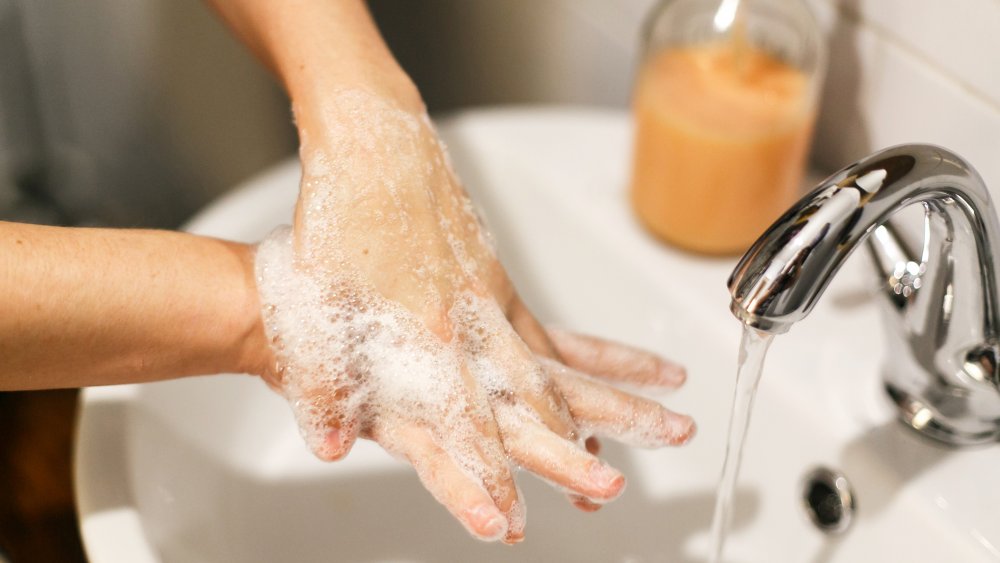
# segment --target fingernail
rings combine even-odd
[[[616,496],[624,486],[624,476],[617,470],[609,466],[602,462],[595,462],[590,469],[590,477],[592,482],[600,488],[606,490],[614,496]]]
[[[482,504],[467,510],[467,516],[475,535],[486,541],[495,541],[506,535],[508,526],[507,521],[497,508],[493,505],[487,504]]]
[[[503,540],[505,544],[510,545],[514,545],[520,543],[524,540],[524,533],[519,533],[517,534],[508,534]]]
[[[584,497],[577,497],[573,499],[573,504],[579,509],[585,512],[594,512],[600,509],[603,505],[593,502],[588,499]]]

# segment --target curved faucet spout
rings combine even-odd
[[[732,312],[745,323],[765,332],[782,333],[808,314],[847,257],[867,238],[885,285],[885,308],[891,353],[886,371],[887,387],[909,425],[949,443],[980,442],[1000,438],[1000,365],[998,289],[995,265],[1000,263],[1000,225],[988,191],[978,174],[962,158],[945,149],[926,145],[905,145],[880,151],[832,175],[778,219],[744,255],[729,279]],[[919,256],[908,255],[888,222],[900,209],[920,203],[925,211],[925,240]]]
[[[838,269],[857,246],[900,209],[915,203],[925,203],[934,211],[946,213],[951,229],[961,228],[973,236],[980,263],[989,266],[982,269],[980,279],[970,280],[987,288],[986,320],[992,330],[997,326],[996,285],[992,264],[1000,260],[1000,227],[988,191],[978,174],[960,157],[940,147],[921,145],[908,145],[887,149],[872,155],[832,175],[775,222],[741,259],[729,280],[733,314],[759,330],[780,334],[808,314]]]

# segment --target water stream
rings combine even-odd
[[[728,440],[722,474],[718,488],[711,534],[710,563],[718,563],[722,561],[723,550],[733,510],[733,495],[741,463],[744,443],[765,356],[773,336],[756,330],[748,326],[744,326],[740,348],[735,391],[728,432]]]

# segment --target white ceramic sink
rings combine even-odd
[[[606,456],[630,478],[624,497],[595,514],[578,513],[556,492],[528,475],[520,476],[528,507],[527,541],[515,547],[478,543],[421,489],[414,472],[365,441],[344,460],[330,465],[314,459],[302,444],[284,401],[251,377],[231,375],[85,391],[77,445],[76,482],[83,538],[93,562],[530,561],[703,561],[707,552],[709,527],[734,382],[739,326],[729,312],[725,280],[735,261],[697,258],[663,247],[642,232],[630,215],[625,191],[630,143],[628,117],[618,112],[540,109],[483,111],[461,114],[439,123],[460,175],[483,209],[499,243],[501,256],[526,300],[543,320],[647,347],[687,364],[690,376],[685,389],[659,398],[669,406],[696,416],[700,434],[686,447],[642,452],[606,443]],[[742,562],[971,562],[1000,560],[1000,452],[996,446],[959,452],[930,445],[895,422],[880,389],[881,333],[864,255],[860,252],[843,270],[811,317],[775,341],[765,368],[736,497],[738,503],[727,559]],[[291,161],[266,173],[212,206],[190,224],[191,231],[247,241],[256,240],[290,217],[299,171]],[[853,527],[839,539],[826,538],[804,518],[800,497],[801,478],[818,464],[842,471],[852,481],[859,508]]]

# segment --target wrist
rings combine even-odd
[[[295,122],[302,144],[320,146],[338,143],[343,140],[333,136],[343,133],[336,124],[357,124],[357,112],[356,98],[359,93],[381,105],[394,108],[414,116],[426,114],[426,108],[418,89],[405,72],[398,67],[392,68],[368,68],[354,73],[348,78],[338,79],[331,75],[301,78],[298,85],[290,89]]]
[[[342,90],[363,90],[392,101],[411,111],[423,111],[423,103],[412,81],[399,65],[386,45],[363,0],[322,0],[302,3],[291,9],[279,3],[258,3],[252,12],[255,30],[262,36],[260,40],[248,42],[266,53],[268,64],[275,70],[292,100],[299,128],[321,117],[328,108],[328,98]]]
[[[271,385],[276,376],[275,360],[263,321],[261,303],[255,277],[255,246],[233,243],[234,250],[240,262],[242,273],[242,282],[239,292],[242,298],[235,300],[236,308],[235,318],[238,320],[233,329],[234,342],[233,366],[229,371],[259,376]]]

